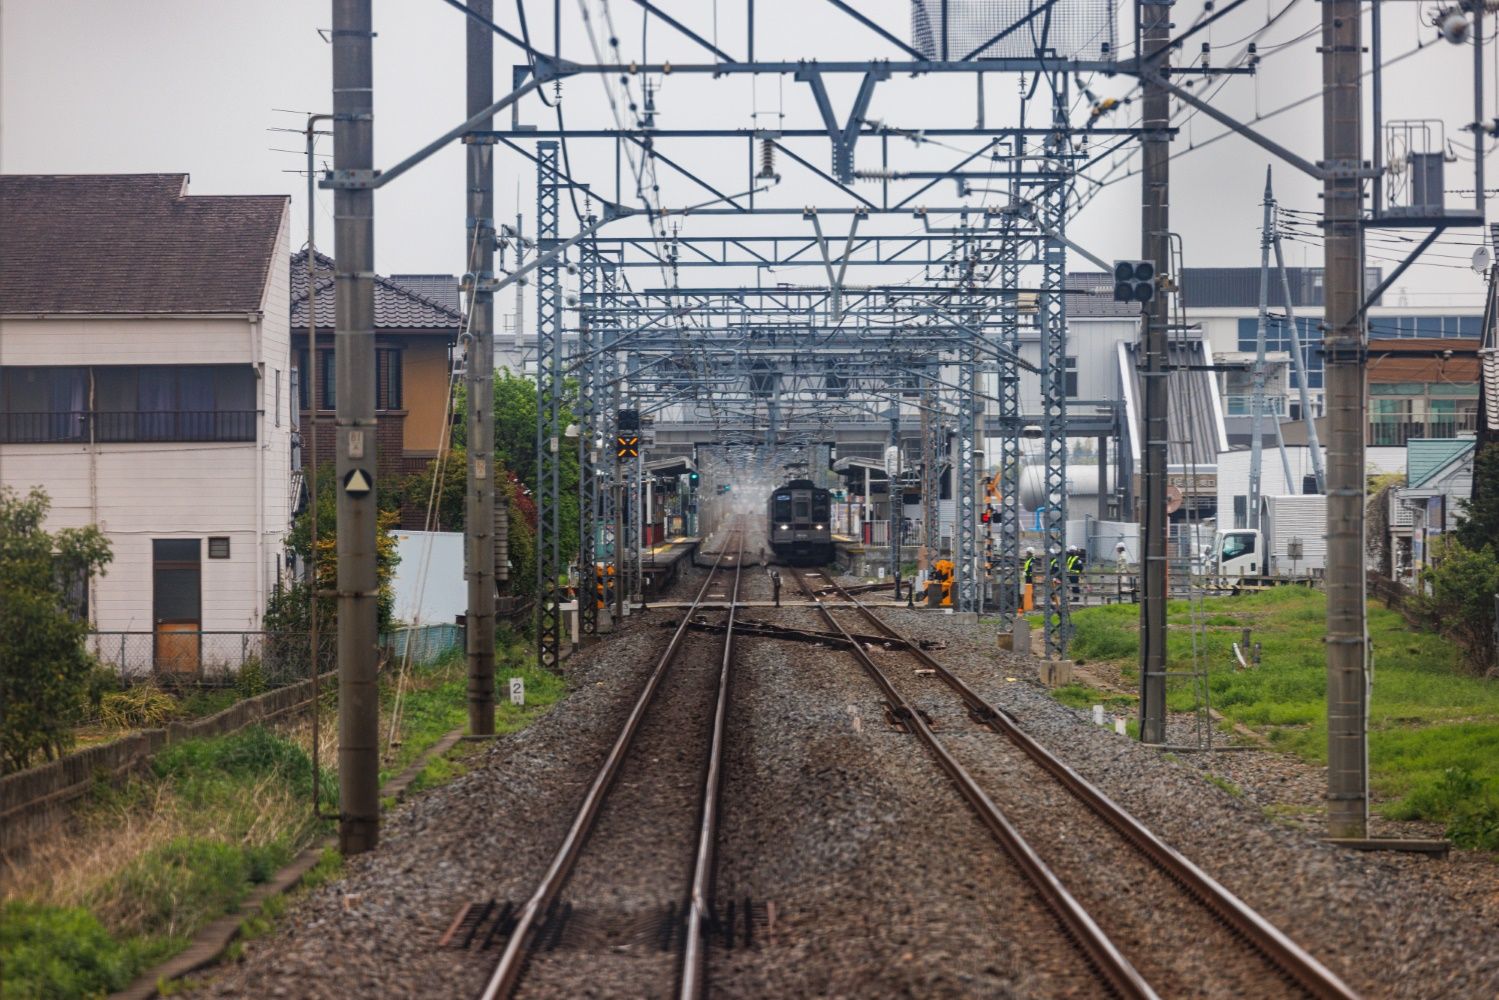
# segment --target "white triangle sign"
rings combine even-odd
[[[372,484],[369,476],[363,469],[355,468],[348,472],[344,478],[344,489],[349,495],[360,496],[367,494],[372,490]]]

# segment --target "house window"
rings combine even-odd
[[[1065,397],[1076,398],[1078,394],[1078,377],[1077,358],[1073,356],[1064,357],[1064,367],[1063,384]]]
[[[207,541],[208,559],[229,559],[231,550],[229,536],[210,536]]]
[[[335,353],[334,349],[325,349],[319,348],[317,360],[320,403],[320,408],[326,410],[335,410],[337,405],[336,388]]]
[[[398,410],[402,408],[402,358],[400,349],[376,349],[376,410]]]
[[[394,348],[377,348],[376,353],[376,410],[398,410],[403,408],[403,370],[401,350]],[[318,386],[319,409],[334,410],[337,406],[335,350],[331,348],[318,348],[315,378]],[[309,393],[312,379],[308,377],[307,350],[300,347],[296,352],[298,377],[297,382],[297,404],[301,410],[310,410]]]
[[[281,426],[281,404],[282,398],[281,371],[275,368],[274,373],[274,426],[278,427]]]
[[[87,416],[87,369],[66,367],[0,368],[0,440],[7,443],[60,442],[86,440],[88,433]]]
[[[1322,332],[1317,322],[1308,318],[1297,317],[1297,331],[1302,351],[1303,366],[1306,372],[1308,389],[1319,389],[1323,387],[1324,370],[1321,350]],[[1266,328],[1266,351],[1292,353],[1292,341],[1290,328],[1281,317],[1271,317]],[[1238,333],[1238,349],[1242,352],[1251,353],[1256,352],[1257,318],[1240,318]],[[1288,386],[1294,390],[1301,386],[1294,364],[1288,371]]]
[[[12,443],[94,440],[101,442],[255,441],[257,412],[255,371],[248,365],[182,365],[178,366],[118,366],[91,368],[0,368],[0,441]]]

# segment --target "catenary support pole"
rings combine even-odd
[[[1367,646],[1364,563],[1365,445],[1365,348],[1361,307],[1363,295],[1361,80],[1361,13],[1359,0],[1325,0],[1322,10],[1325,254],[1325,318],[1324,349],[1329,437],[1327,523],[1328,835],[1363,838],[1367,833]]]
[[[1286,320],[1294,376],[1296,380],[1301,414],[1307,438],[1307,444],[1318,493],[1325,494],[1327,488],[1325,464],[1316,424],[1316,417],[1311,407],[1308,389],[1309,378],[1288,275],[1285,265],[1280,233],[1278,224],[1273,231],[1273,247],[1285,304]]]
[[[465,524],[467,592],[466,639],[468,674],[468,727],[471,735],[491,735],[494,731],[495,691],[495,496],[493,384],[494,346],[494,296],[488,284],[493,278],[495,253],[493,144],[472,142],[466,145],[467,167],[466,271],[475,291],[471,295],[465,380],[467,401],[467,480]],[[493,34],[484,23],[469,17],[466,23],[467,59],[466,118],[477,114],[493,103]],[[470,0],[471,9],[486,20],[492,16],[492,0]]]
[[[1269,166],[1267,169],[1263,201],[1262,228],[1260,243],[1260,269],[1256,334],[1256,351],[1252,371],[1251,416],[1251,454],[1249,475],[1247,512],[1249,528],[1256,529],[1260,527],[1260,507],[1262,487],[1263,425],[1267,400],[1266,395],[1267,380],[1266,345],[1269,299],[1269,263],[1271,243],[1272,207]],[[1288,481],[1285,486],[1288,491],[1291,485]]]
[[[1167,585],[1166,502],[1168,447],[1168,393],[1167,332],[1168,310],[1165,287],[1160,287],[1143,315],[1143,364],[1140,371],[1143,397],[1141,503],[1142,531],[1141,573],[1143,588],[1140,615],[1140,740],[1146,744],[1165,743],[1166,621]],[[1157,275],[1163,274],[1170,258],[1169,219],[1169,94],[1157,75],[1143,78],[1142,125],[1142,258],[1154,263]],[[1136,6],[1141,25],[1141,54],[1147,57],[1159,53],[1159,73],[1164,77],[1169,59],[1171,3],[1143,0]]]
[[[335,249],[335,313],[337,529],[337,607],[338,611],[340,850],[346,857],[375,848],[379,831],[379,739],[377,675],[378,584],[376,554],[377,520],[377,471],[374,362],[374,302],[373,189],[365,185],[373,178],[372,39],[371,0],[334,0],[332,11]]]

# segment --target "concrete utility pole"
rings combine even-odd
[[[1365,348],[1361,308],[1363,295],[1361,79],[1361,13],[1359,0],[1324,0],[1322,25],[1324,142],[1325,312],[1324,350],[1329,437],[1327,524],[1328,835],[1361,838],[1367,835],[1367,645],[1364,562],[1365,448]]]
[[[1143,401],[1142,508],[1142,594],[1140,617],[1140,739],[1147,744],[1165,743],[1167,556],[1168,369],[1167,308],[1166,288],[1159,286],[1143,317],[1143,366],[1141,372]],[[1142,0],[1137,8],[1141,24],[1141,60],[1156,60],[1154,71],[1143,76],[1142,125],[1142,258],[1155,264],[1157,277],[1164,275],[1170,258],[1169,221],[1169,141],[1170,109],[1168,92],[1162,82],[1169,66],[1171,3]]]
[[[379,834],[377,642],[378,623],[376,437],[375,403],[373,195],[372,29],[370,0],[333,0],[332,21],[336,320],[335,324],[337,524],[337,578],[339,701],[340,850],[346,857],[375,848]]]
[[[495,617],[496,595],[494,425],[493,402],[494,337],[494,295],[488,284],[493,278],[495,254],[493,144],[470,141],[467,145],[467,279],[472,282],[465,377],[467,400],[467,489],[465,497],[466,574],[468,587],[466,623],[469,733],[488,736],[494,732]],[[473,117],[493,103],[493,34],[479,18],[491,19],[493,0],[470,0],[470,9],[479,17],[466,19],[467,65],[466,117]],[[479,127],[492,128],[492,120]]]

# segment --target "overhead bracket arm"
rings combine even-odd
[[[888,67],[879,66],[865,73],[854,101],[853,109],[845,121],[840,122],[834,111],[820,70],[813,65],[798,69],[795,79],[809,83],[833,147],[833,174],[846,185],[854,180],[854,148],[859,136],[860,127],[870,102],[875,84],[890,77]]]

